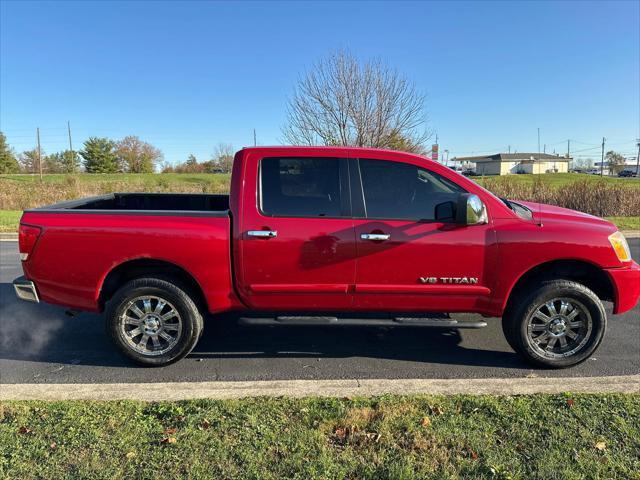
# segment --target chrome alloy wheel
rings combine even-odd
[[[175,307],[166,300],[156,296],[145,295],[134,298],[127,303],[119,319],[121,333],[130,348],[143,355],[154,356],[162,355],[172,349],[179,341],[182,331],[182,321],[179,313]]]
[[[572,356],[581,350],[590,338],[593,327],[593,322],[588,309],[581,303],[574,299],[564,298],[555,298],[538,306],[527,322],[527,340],[530,345],[539,355],[549,358],[560,358]]]

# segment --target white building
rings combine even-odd
[[[478,175],[503,175],[523,173],[533,174],[556,173],[568,173],[569,163],[573,158],[549,154],[525,153],[499,153],[487,156],[461,157],[455,158],[456,162],[470,162],[476,165],[475,170]]]

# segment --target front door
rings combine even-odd
[[[245,172],[246,178],[258,178],[258,197],[246,202],[242,219],[241,243],[242,269],[241,296],[252,309],[305,311],[312,310],[339,310],[350,308],[352,303],[352,288],[355,281],[355,242],[350,207],[347,159],[319,157],[279,157],[262,159],[257,163],[250,164],[258,172]]]
[[[464,190],[446,177],[416,163],[370,159],[353,160],[352,167],[358,178],[352,179],[352,188],[356,193],[354,197],[354,214],[361,217],[354,219],[354,224],[358,257],[357,261],[354,307],[361,310],[437,312],[469,311],[488,301],[491,287],[488,283],[487,266],[493,263],[496,252],[493,231],[490,225],[461,226],[453,223],[453,219],[436,221],[436,206],[455,200]]]

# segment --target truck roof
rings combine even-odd
[[[272,145],[270,146],[246,146],[241,149],[244,151],[258,151],[262,152],[272,150],[283,150],[283,149],[308,153],[313,152],[320,152],[330,150],[337,150],[360,155],[364,152],[373,154],[378,153],[391,153],[410,156],[415,156],[423,158],[427,160],[431,160],[430,158],[424,155],[394,150],[390,149],[366,147],[344,146],[293,146],[289,145],[285,146]]]

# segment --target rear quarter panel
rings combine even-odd
[[[100,309],[98,300],[104,279],[112,269],[126,261],[144,258],[161,260],[175,264],[191,274],[201,287],[210,311],[226,310],[235,305],[230,269],[229,216],[141,214],[68,213],[62,212],[48,213],[26,212],[20,222],[43,227],[43,232],[28,261],[22,263],[26,276],[35,282],[42,300],[81,310],[96,311]]]

